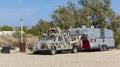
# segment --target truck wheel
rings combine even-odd
[[[57,51],[57,53],[62,53],[62,51]]]
[[[105,51],[109,50],[108,49],[106,45],[103,46],[104,50]]]
[[[72,53],[77,53],[77,47],[73,47],[72,49]]]
[[[37,51],[33,52],[33,54],[38,54],[39,52],[40,51]]]
[[[52,48],[50,51],[51,56],[52,55],[55,55],[56,51],[55,48]]]

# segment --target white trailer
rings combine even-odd
[[[92,27],[90,28],[82,27],[84,28],[75,28],[69,29],[69,34],[72,38],[74,42],[78,37],[79,42],[78,40],[78,44],[77,42],[73,44],[77,44],[78,46],[77,45],[78,49],[100,49],[101,51],[105,51],[109,49],[107,48],[114,48],[115,46],[113,35],[113,31],[109,29],[97,28]]]

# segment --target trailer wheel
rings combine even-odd
[[[50,54],[53,55],[55,55],[56,51],[56,50],[53,46],[50,50]]]
[[[77,53],[77,47],[73,47],[72,49],[72,53]]]
[[[100,51],[104,51],[104,49],[103,45],[101,46],[100,47]]]
[[[109,50],[108,49],[106,45],[103,46],[104,50],[105,51]]]

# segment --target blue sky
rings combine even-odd
[[[31,26],[37,24],[40,19],[43,19],[48,21],[52,20],[50,18],[50,14],[52,14],[52,13],[55,9],[59,8],[60,5],[62,5],[66,6],[67,4],[67,0],[0,0],[0,26],[6,25],[15,26],[20,26],[20,22],[19,19],[22,18],[23,18],[24,25],[27,26]],[[120,4],[120,0],[112,0],[111,8],[118,14],[120,14],[120,10],[119,8]],[[77,0],[70,0],[72,1],[76,3],[77,3]]]

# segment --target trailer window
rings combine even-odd
[[[51,40],[55,41],[56,40],[56,36],[44,36],[44,38],[43,36],[41,40],[46,41],[51,41]]]
[[[105,29],[101,29],[100,33],[100,37],[103,39],[105,37],[104,30]]]

